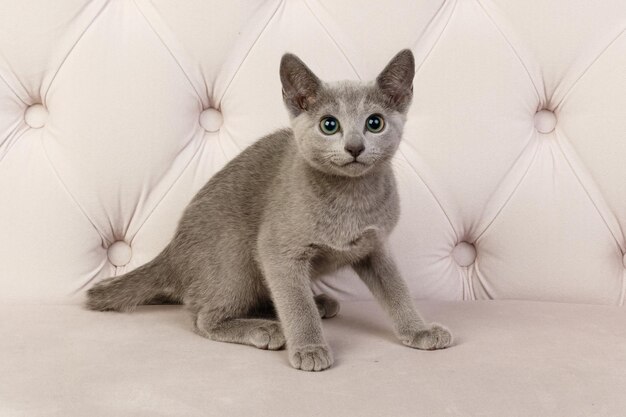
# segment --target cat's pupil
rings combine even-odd
[[[329,119],[328,118],[325,122],[325,127],[330,131],[334,130],[336,128],[336,124],[335,120]]]
[[[371,127],[375,130],[380,127],[380,119],[376,118],[370,118],[368,122],[369,122],[370,127]]]

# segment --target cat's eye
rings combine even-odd
[[[320,124],[320,130],[326,135],[332,135],[336,133],[339,129],[339,121],[335,117],[331,116],[326,116],[321,119]]]
[[[372,114],[367,118],[366,122],[366,126],[367,130],[373,133],[377,133],[381,132],[384,128],[385,124],[384,120],[382,116],[378,114]]]

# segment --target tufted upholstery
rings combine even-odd
[[[395,255],[415,297],[442,299],[524,299],[609,304],[624,304],[626,201],[626,4],[621,0],[591,2],[584,0],[525,1],[487,0],[432,0],[372,2],[317,0],[217,1],[127,0],[57,1],[31,0],[1,3],[0,10],[0,298],[6,302],[77,302],[87,287],[107,276],[122,274],[152,259],[171,237],[183,208],[205,181],[254,140],[288,122],[279,91],[278,62],[284,51],[296,52],[325,80],[372,79],[397,50],[408,46],[415,52],[418,69],[414,82],[415,98],[408,120],[405,138],[394,162],[401,191],[402,219],[391,239]],[[349,270],[344,270],[315,285],[344,299],[364,299],[370,296]]]

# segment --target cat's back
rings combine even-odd
[[[281,129],[260,139],[245,149],[209,180],[193,199],[187,208],[179,225],[179,232],[195,230],[209,223],[213,226],[221,224],[231,224],[235,222],[240,222],[240,227],[244,224],[256,225],[259,221],[274,179],[278,173],[286,157],[296,150],[292,129]]]

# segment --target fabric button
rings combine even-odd
[[[206,131],[210,132],[214,132],[218,131],[221,127],[223,123],[223,118],[221,113],[217,110],[212,108],[208,108],[200,114],[200,124]]]
[[[41,104],[33,104],[27,108],[25,112],[24,117],[26,124],[32,128],[40,128],[44,126],[48,117],[48,112],[46,108]]]
[[[452,255],[453,259],[457,262],[457,264],[465,268],[475,262],[476,256],[476,251],[475,246],[467,242],[460,242],[453,248]]]
[[[123,241],[116,241],[109,247],[107,252],[107,256],[110,262],[114,265],[120,267],[128,264],[132,257],[132,250],[129,244]]]
[[[543,109],[536,113],[534,117],[534,123],[537,130],[541,133],[549,133],[553,131],[556,125],[557,120],[555,114],[551,111]]]

